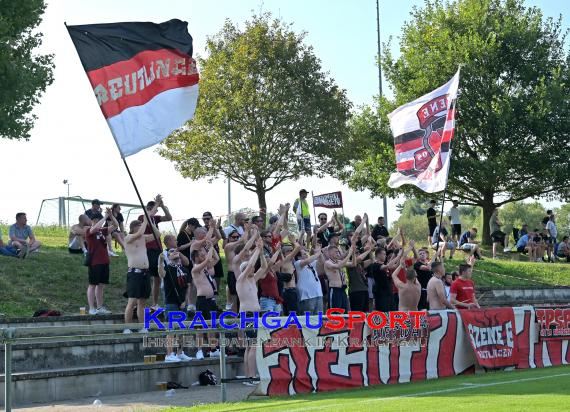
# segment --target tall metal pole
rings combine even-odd
[[[67,206],[67,223],[68,227],[71,227],[70,220],[70,209],[69,211],[70,204],[69,200],[70,194],[70,184],[68,180],[67,185]]]
[[[377,40],[378,56],[377,60],[378,70],[378,78],[379,94],[379,98],[383,97],[382,96],[382,74],[380,62],[381,52],[381,48],[380,25],[380,17],[379,0],[376,0],[377,28]],[[383,199],[383,214],[387,226],[388,224],[387,203],[387,199],[385,196]]]

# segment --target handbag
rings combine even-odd
[[[88,267],[91,266],[92,261],[92,257],[91,253],[87,252],[84,254],[83,265]]]

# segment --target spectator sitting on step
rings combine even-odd
[[[445,251],[449,249],[450,253],[449,258],[452,259],[456,248],[456,244],[452,241],[446,228],[446,221],[441,219],[441,233],[438,225],[433,231],[431,241],[432,247],[441,256],[442,261],[445,257]]]
[[[3,241],[2,238],[2,232],[0,228],[0,255],[14,257],[19,257],[18,254],[19,256],[17,249],[11,246],[6,246]],[[23,258],[23,254],[22,252],[22,256]]]
[[[570,253],[569,236],[564,236],[562,240],[558,245],[557,253],[556,254],[559,258],[564,259],[565,257],[567,262],[570,262]]]
[[[459,246],[461,250],[469,252],[471,256],[475,256],[475,258],[483,260],[483,258],[480,251],[479,242],[474,239],[478,232],[476,228],[472,228],[462,234],[459,241]]]
[[[112,213],[116,220],[119,226],[116,230],[111,233],[111,238],[116,240],[124,251],[125,249],[125,239],[126,233],[124,225],[124,218],[121,213],[121,209],[120,204],[114,203],[111,208]],[[109,242],[109,250],[114,253],[112,250],[112,246]],[[107,225],[111,223],[110,219],[107,219]]]
[[[32,228],[27,223],[27,218],[26,213],[21,212],[16,214],[16,223],[11,226],[9,230],[9,235],[10,241],[9,245],[19,250],[20,253],[23,253],[22,257],[25,257],[29,253],[38,250],[42,243],[35,238]]]
[[[536,246],[534,243],[533,239],[535,235],[533,232],[530,232],[520,237],[516,245],[518,253],[528,254],[532,262],[536,260]]]
[[[69,253],[74,254],[85,254],[87,251],[85,240],[85,230],[91,226],[91,219],[87,215],[83,214],[78,217],[79,223],[74,225],[70,228],[70,231],[68,239],[68,249]]]

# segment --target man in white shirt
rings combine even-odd
[[[548,259],[554,262],[554,256],[552,255],[554,246],[556,244],[557,232],[557,227],[555,223],[555,215],[550,213],[549,218],[545,228],[548,232],[549,237],[547,241],[547,251]]]
[[[308,312],[312,315],[318,315],[318,313],[323,311],[323,296],[321,282],[316,270],[317,261],[321,255],[321,250],[318,246],[314,251],[314,253],[311,257],[303,246],[300,252],[300,258],[293,263],[297,273],[297,287],[299,299],[298,308],[299,315]]]
[[[462,233],[461,226],[460,213],[458,207],[458,200],[453,200],[453,207],[449,210],[447,214],[449,218],[451,224],[452,232],[453,241],[457,242]]]
[[[243,236],[244,232],[245,216],[243,213],[236,213],[234,217],[234,223],[225,228],[224,231],[225,237],[224,235],[225,240],[233,231],[237,231],[237,232],[240,237]],[[224,247],[226,242],[224,239]]]

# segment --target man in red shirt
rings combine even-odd
[[[118,227],[118,223],[108,207],[104,217],[99,213],[93,215],[92,221],[92,226],[87,228],[85,232],[85,240],[87,244],[88,255],[87,259],[89,282],[87,293],[90,315],[110,314],[111,312],[104,307],[104,286],[109,283],[109,256],[107,250],[107,243],[106,238],[108,234],[113,232]],[[106,223],[107,218],[111,220],[111,224],[105,228],[101,227]]]
[[[154,240],[146,243],[147,253],[149,264],[149,272],[153,279],[152,290],[152,296],[153,304],[151,309],[156,310],[159,308],[159,298],[161,279],[158,272],[158,262],[159,256],[162,252],[161,245]],[[160,222],[172,221],[172,217],[168,209],[163,202],[162,196],[160,194],[155,197],[155,200],[147,203],[146,208],[149,213],[156,205],[162,209],[164,213],[164,216],[158,215],[150,216],[157,229]],[[152,235],[152,230],[151,225],[146,225],[145,235]],[[144,215],[139,215],[138,220],[142,222],[144,221]]]
[[[471,279],[472,275],[472,265],[468,264],[461,264],[459,267],[459,276],[452,284],[450,290],[450,301],[453,306],[458,309],[466,309],[481,308],[475,296],[475,287],[474,283]],[[472,258],[469,262],[473,262]]]

